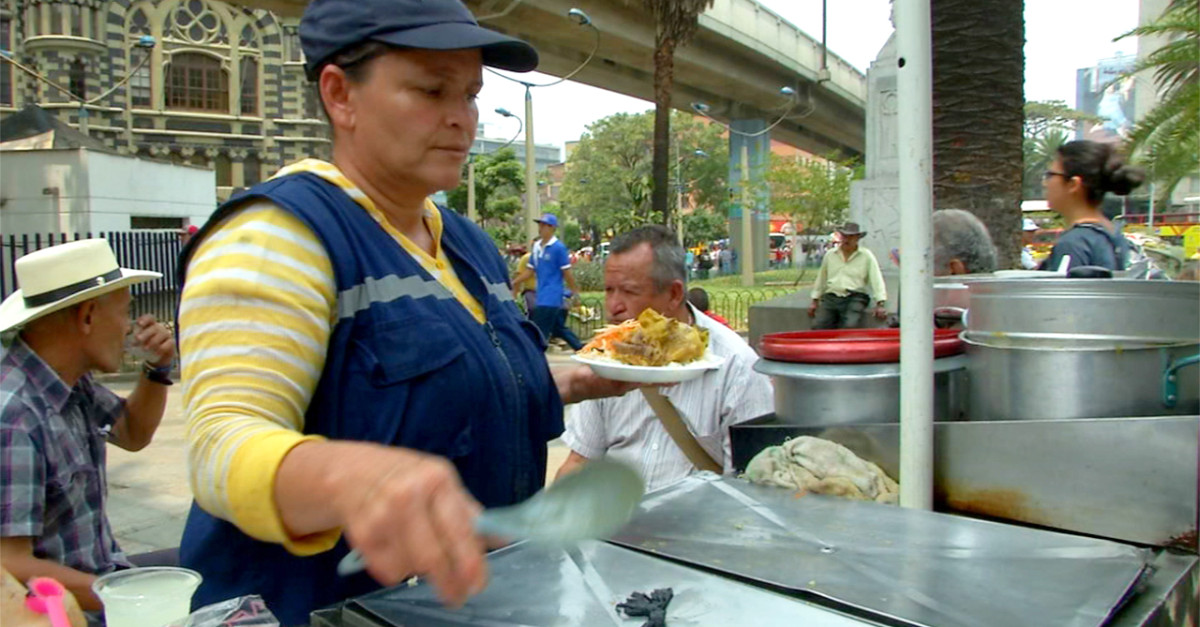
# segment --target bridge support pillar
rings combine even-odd
[[[729,226],[730,242],[738,258],[737,271],[746,258],[753,260],[755,271],[765,270],[769,266],[767,261],[770,219],[769,191],[765,184],[765,178],[770,156],[770,132],[765,132],[766,122],[760,119],[734,119],[730,125],[732,131],[729,135],[729,174],[728,178],[731,197],[729,213]],[[743,146],[747,149],[749,165],[750,206],[748,211],[744,211],[742,166]],[[752,227],[752,244],[750,251],[743,251],[742,220],[748,214]]]

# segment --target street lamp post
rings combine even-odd
[[[742,143],[740,164],[741,168],[741,218],[741,252],[739,260],[741,271],[741,282],[744,287],[752,287],[754,283],[754,263],[752,255],[753,243],[752,205],[753,201],[750,186],[749,148],[747,144]]]
[[[475,181],[475,166],[474,155],[469,155],[467,167],[468,171],[467,178],[468,188],[467,186],[468,219],[472,222],[478,224],[478,214],[476,206]]]
[[[682,171],[685,158],[676,141],[677,167],[676,177],[677,199],[677,203],[675,213],[677,238],[681,247],[685,244],[683,215],[682,214],[684,192],[683,175]],[[690,156],[695,157],[705,158],[709,155],[704,151],[696,148]]]
[[[475,166],[474,155],[469,155],[467,164],[468,172],[468,217],[472,222],[478,223],[478,212],[476,206],[475,181]],[[524,123],[520,117],[513,114],[503,107],[495,109],[495,112],[505,117],[517,119],[521,126],[511,139],[503,145],[496,149],[496,151],[502,150],[512,144],[521,133]]]
[[[583,69],[595,55],[599,47],[599,31],[585,12],[577,8],[571,8],[567,13],[568,18],[579,26],[590,28],[594,35],[593,48],[587,57],[579,66],[559,79],[548,83],[535,84],[513,78],[490,69],[493,74],[525,86],[525,114],[526,190],[526,218],[527,240],[531,240],[537,236],[538,202],[535,153],[533,130],[533,110],[531,89],[535,87],[548,87],[567,81]]]
[[[538,197],[536,179],[536,165],[533,129],[533,106],[530,86],[527,83],[525,91],[525,148],[526,162],[525,181],[526,203],[526,224],[527,232],[525,241],[531,241],[539,235],[536,221],[539,217],[538,210]]]

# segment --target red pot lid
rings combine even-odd
[[[766,359],[800,363],[834,363],[845,364],[890,363],[898,362],[900,357],[900,342],[899,329],[844,329],[838,330],[804,331],[766,334],[761,339],[758,347],[760,356]],[[939,358],[960,354],[964,348],[958,329],[934,329],[934,357]]]

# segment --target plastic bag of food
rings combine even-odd
[[[249,595],[211,604],[194,611],[187,617],[174,622],[167,627],[279,627],[280,623],[259,595]]]

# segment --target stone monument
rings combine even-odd
[[[850,219],[860,224],[868,233],[861,243],[873,252],[879,261],[889,293],[889,308],[894,310],[898,301],[898,267],[891,259],[893,251],[898,251],[900,243],[900,226],[897,117],[898,109],[897,63],[895,39],[894,33],[884,45],[867,72],[868,88],[865,139],[865,160],[864,179],[851,184]]]

